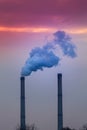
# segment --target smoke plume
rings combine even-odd
[[[70,56],[72,58],[76,57],[75,46],[71,41],[70,35],[69,37],[64,31],[58,31],[52,35],[54,35],[54,37],[53,41],[50,42],[45,44],[42,48],[38,47],[35,48],[31,50],[30,55],[29,53],[29,57],[26,62],[23,68],[22,69],[21,74],[22,76],[26,76],[30,75],[33,71],[42,70],[46,67],[49,68],[50,68],[59,64],[60,60],[60,57],[57,55],[55,55],[54,50],[56,49],[56,45],[59,45],[64,55]]]
[[[58,44],[61,48],[63,52],[63,54],[69,56],[73,58],[76,57],[75,47],[76,49],[75,45],[71,42],[71,39],[69,35],[68,35],[63,31],[59,31],[55,33],[54,34],[55,38],[54,39],[55,44]]]

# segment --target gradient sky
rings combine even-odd
[[[16,0],[18,1],[12,0],[0,0],[0,129],[7,130],[15,130],[16,126],[18,125],[20,121],[19,116],[20,118],[20,73],[23,66],[29,54],[30,50],[34,47],[39,46],[43,46],[48,40],[52,39],[52,34],[58,30],[63,30],[67,32],[72,38],[73,43],[77,46],[77,57],[74,59],[67,58],[66,56],[63,57],[59,66],[48,69],[44,69],[44,71],[38,71],[32,74],[28,77],[26,77],[26,120],[27,124],[35,123],[39,130],[56,130],[57,128],[57,73],[61,72],[63,75],[63,99],[64,105],[63,103],[64,111],[64,126],[69,126],[72,128],[80,128],[83,124],[87,123],[87,75],[87,71],[86,73],[87,67],[87,0],[42,0],[44,1],[38,0]]]

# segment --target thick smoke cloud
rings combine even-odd
[[[54,34],[55,37],[54,42],[60,46],[63,52],[63,54],[69,56],[73,58],[76,57],[75,49],[76,47],[75,46],[71,41],[71,39],[69,35],[68,35],[63,31],[59,31],[55,33]]]
[[[22,70],[22,74],[23,76],[27,76],[31,74],[32,71],[37,71],[38,69],[43,70],[43,68],[48,67],[49,68],[53,66],[56,66],[58,63],[60,59],[58,59],[60,58],[56,56],[53,52],[48,50],[49,49],[42,48],[36,47],[38,48],[33,49],[30,54],[30,56],[27,60],[25,64],[25,65]]]
[[[74,44],[71,42],[71,38],[63,31],[58,31],[52,35],[54,35],[54,37],[53,41],[46,44],[41,48],[39,47],[37,47],[33,49],[32,50],[30,53],[29,57],[26,62],[23,68],[22,69],[21,74],[22,76],[26,76],[30,75],[33,71],[42,70],[46,67],[49,68],[50,68],[59,64],[60,60],[60,58],[57,53],[57,55],[55,55],[54,51],[56,47],[56,45],[59,45],[60,46],[63,53],[63,54],[72,58],[76,57],[75,48]]]

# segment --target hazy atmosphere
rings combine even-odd
[[[16,130],[16,128],[20,123],[20,80],[21,74],[27,76],[25,77],[26,101],[26,124],[30,125],[31,124],[35,123],[36,127],[40,130],[57,130],[57,73],[62,73],[63,85],[63,105],[64,127],[68,126],[71,128],[79,129],[83,125],[87,123],[87,78],[86,74],[87,66],[87,0],[75,0],[77,1],[69,0],[45,0],[43,1],[39,0],[33,1],[35,0],[25,0],[27,1],[21,0],[16,1],[14,0],[0,0],[0,129],[7,130]],[[28,75],[24,73],[25,67],[24,69],[25,63],[30,56],[31,58],[34,52],[40,59],[39,51],[33,50],[37,47],[42,50],[47,49],[45,45],[50,45],[47,51],[43,51],[44,57],[49,56],[49,48],[53,52],[51,57],[55,57],[55,62],[48,57],[48,61],[42,66],[36,71],[28,71]],[[54,35],[56,32],[65,33],[66,36],[69,36],[70,39],[66,38],[73,49],[69,53],[68,46],[63,46],[66,42],[64,38],[64,43],[57,46],[57,37]],[[45,59],[41,57],[42,64]],[[35,66],[32,66],[33,70],[35,69]],[[35,57],[35,62],[38,57]],[[34,61],[30,59],[29,66],[31,61]],[[61,40],[59,38],[58,44]],[[48,67],[45,68],[46,64]]]

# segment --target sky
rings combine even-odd
[[[33,73],[25,79],[26,89],[26,123],[30,125],[34,122],[39,130],[57,130],[57,73],[62,73],[63,79],[63,108],[64,122],[64,126],[70,126],[68,127],[79,129],[83,125],[87,123],[87,93],[86,95],[87,89],[86,71],[87,69],[87,10],[87,0],[43,0],[45,1],[37,0],[25,0],[27,1],[21,0],[0,0],[0,129],[7,130],[15,130],[20,123],[20,76],[21,70],[24,65],[26,60],[29,56],[29,54],[33,48],[37,47],[41,47],[45,45],[49,41],[53,39],[53,33],[60,30],[64,31],[70,36],[72,41],[76,47],[77,58],[71,58],[66,56],[62,56],[62,60],[58,66],[51,68],[45,68],[43,71],[39,70],[35,72],[31,72]],[[56,50],[56,54],[57,56],[61,50]]]

